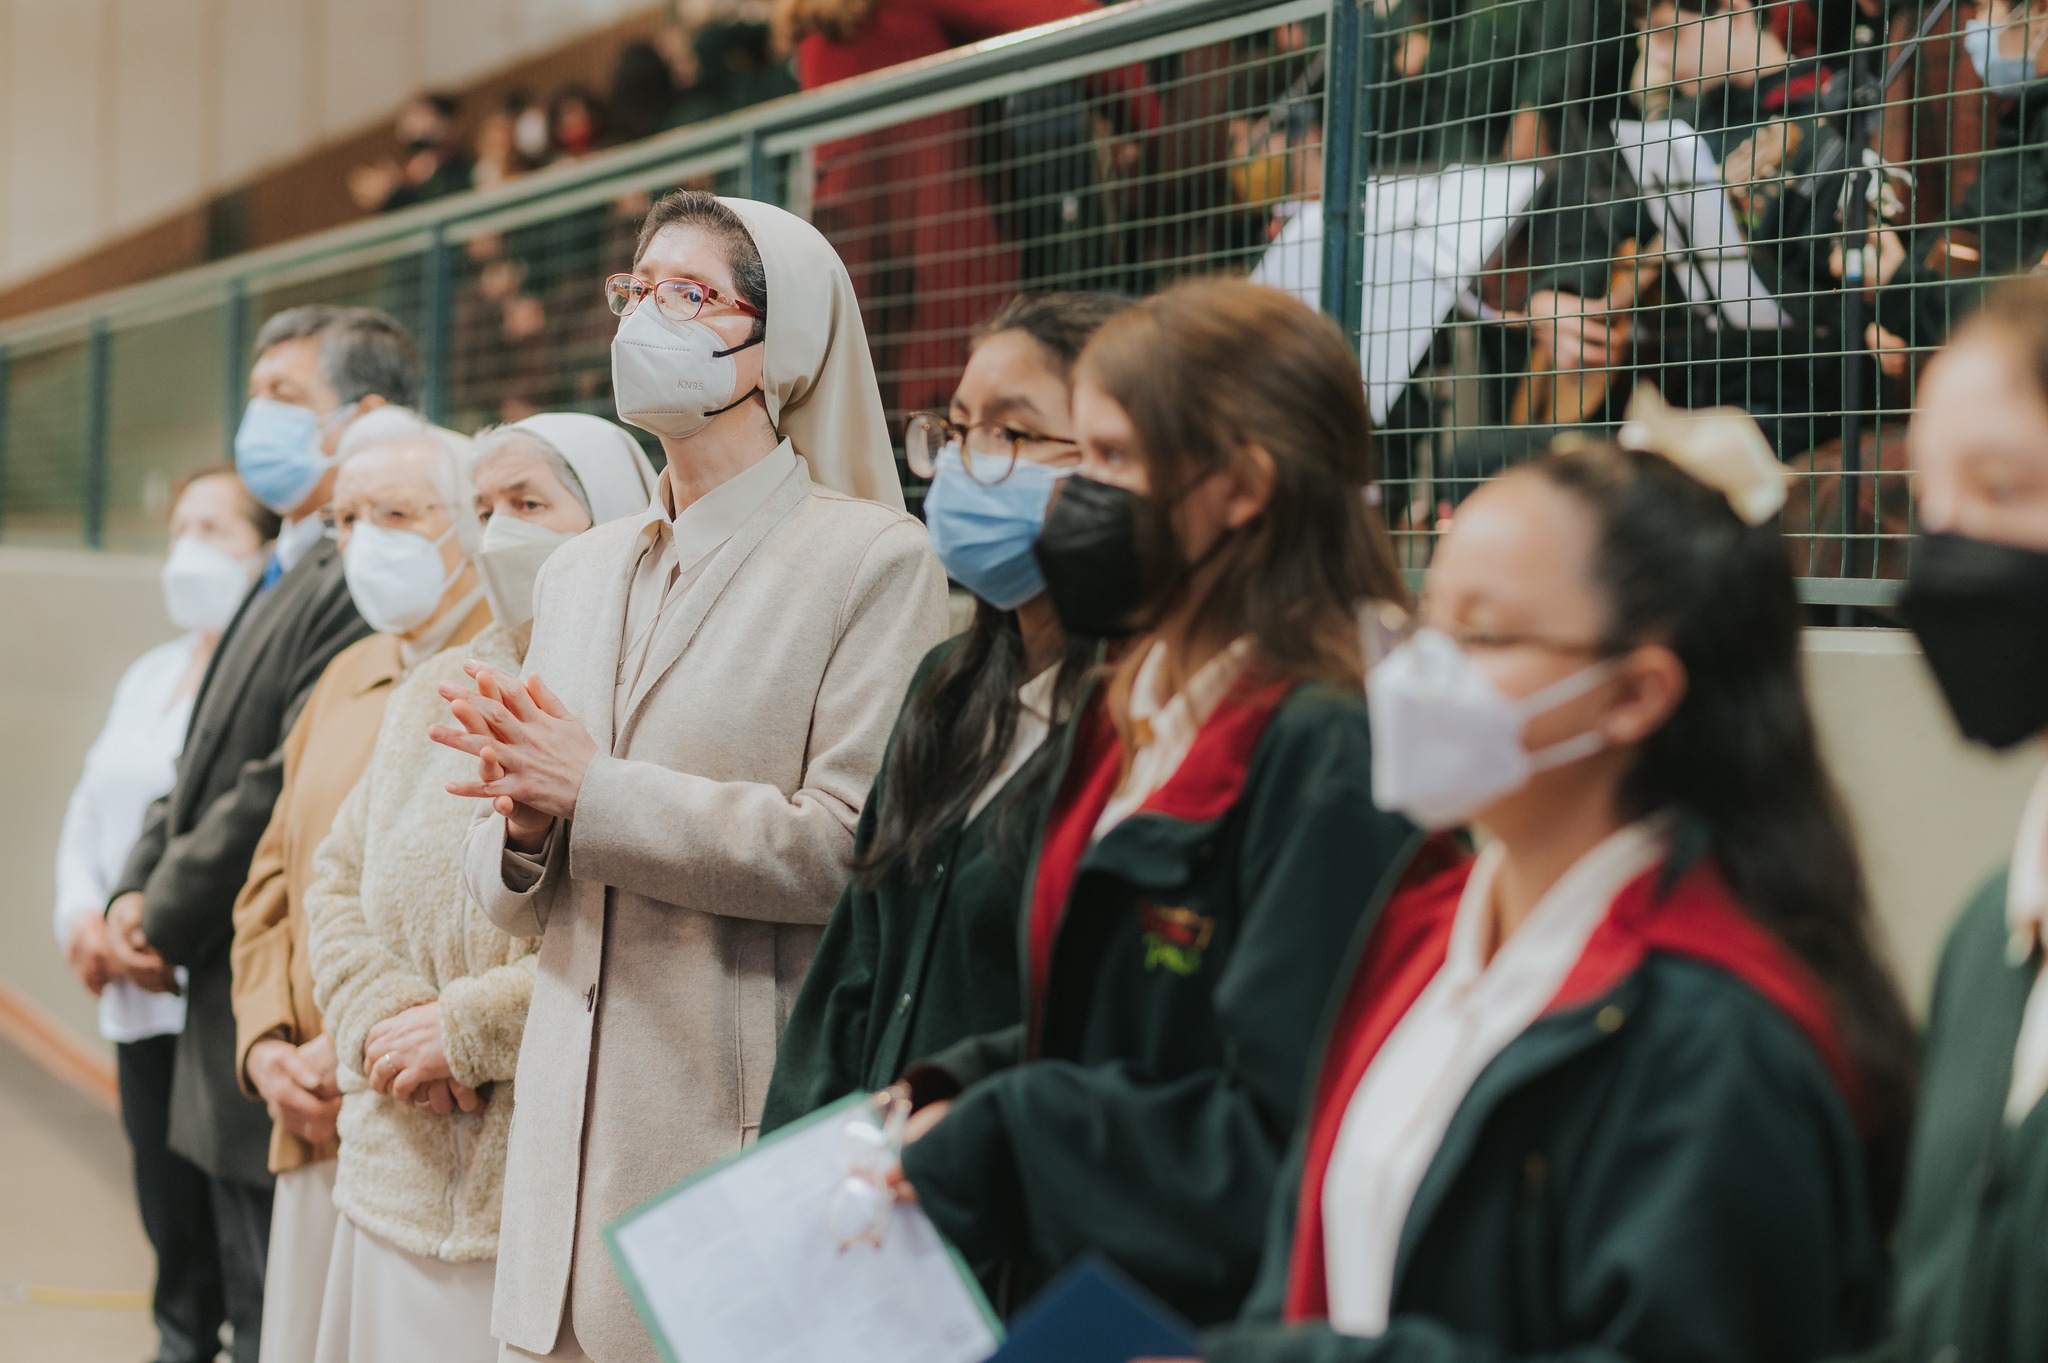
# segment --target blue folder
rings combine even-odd
[[[1127,1363],[1134,1358],[1198,1356],[1199,1347],[1194,1328],[1104,1260],[1091,1254],[1061,1275],[1013,1321],[1006,1341],[987,1363]]]

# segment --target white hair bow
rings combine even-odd
[[[1755,528],[1768,523],[1786,504],[1788,476],[1753,417],[1738,408],[1678,409],[1670,407],[1651,384],[1640,384],[1631,399],[1617,440],[1623,447],[1664,457],[1696,480],[1722,494],[1740,520]]]

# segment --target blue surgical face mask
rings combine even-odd
[[[333,462],[320,448],[322,431],[334,417],[353,411],[353,405],[341,407],[323,416],[307,408],[262,397],[249,398],[235,441],[236,469],[252,496],[278,515],[289,515],[312,492]]]
[[[1018,459],[1007,479],[988,486],[968,476],[957,449],[947,448],[937,457],[935,475],[923,505],[933,547],[950,577],[978,597],[1001,610],[1012,610],[1045,590],[1045,581],[1032,550],[1056,484],[1071,471]]]
[[[2020,93],[2036,81],[2035,49],[2038,45],[2031,25],[2022,29],[2022,51],[2010,55],[2001,50],[2004,26],[1996,26],[1986,17],[1968,22],[1963,37],[1963,44],[1984,85],[1995,95],[2010,97]]]

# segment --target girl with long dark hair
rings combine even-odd
[[[1016,1019],[1017,915],[1029,839],[1049,795],[1049,733],[1067,720],[1100,644],[1060,630],[1031,550],[1054,487],[1080,461],[1069,409],[1071,367],[1095,329],[1129,303],[1107,294],[1020,295],[981,328],[947,415],[914,414],[906,441],[914,471],[934,478],[924,504],[934,546],[951,577],[977,597],[970,629],[929,653],[913,683],[856,833],[855,871],[830,920],[780,1044],[762,1118],[770,1131],[846,1095],[888,1086],[915,1060]]]
[[[1774,522],[1784,485],[1760,431],[1743,415],[1676,416],[1645,398],[1621,434],[1639,449],[1589,443],[1559,450],[1486,486],[1463,505],[1431,566],[1416,630],[1370,678],[1377,795],[1432,828],[1471,822],[1487,835],[1476,859],[1441,838],[1416,859],[1352,962],[1317,1063],[1314,1099],[1275,1211],[1266,1265],[1243,1322],[1210,1337],[1208,1357],[1230,1363],[1411,1359],[1810,1360],[1864,1345],[1880,1324],[1885,1292],[1884,1237],[1896,1200],[1914,1050],[1907,1016],[1873,948],[1862,877],[1842,809],[1823,772],[1800,678],[1795,588]]]
[[[1132,636],[1063,739],[1055,795],[1026,875],[1019,1008],[1005,1032],[969,1041],[909,1074],[915,1113],[899,1184],[1013,1305],[1083,1250],[1097,1249],[1192,1318],[1211,1323],[1233,1315],[1256,1270],[1265,1205],[1296,1113],[1321,1003],[1380,880],[1415,836],[1410,824],[1373,806],[1356,604],[1403,596],[1389,541],[1366,500],[1373,478],[1368,424],[1354,357],[1333,325],[1282,293],[1238,281],[1206,280],[1173,287],[1104,324],[1076,368],[1075,417],[1083,464],[1054,500],[1037,547],[1053,604],[1068,634]]]

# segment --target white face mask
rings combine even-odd
[[[345,578],[352,597],[364,620],[377,632],[403,634],[428,622],[434,615],[444,593],[461,571],[461,563],[450,573],[441,559],[440,547],[454,532],[452,527],[433,541],[416,532],[391,530],[364,522],[353,529],[343,557]]]
[[[486,523],[474,559],[495,623],[514,628],[532,619],[534,586],[543,562],[562,544],[575,537],[575,532],[561,532],[499,512]]]
[[[252,583],[259,558],[238,559],[199,538],[187,535],[176,541],[159,575],[169,619],[181,630],[215,632],[225,628]]]
[[[2015,53],[2005,53],[2006,31],[2014,21],[1995,26],[1988,18],[1979,18],[1966,23],[1962,43],[1983,83],[1992,94],[2009,97],[2019,94],[2036,80],[2036,55],[2041,44],[2035,36],[2039,29],[2022,19],[2021,50]]]
[[[1530,754],[1521,740],[1528,720],[1581,696],[1615,673],[1617,660],[1597,662],[1518,701],[1503,695],[1475,660],[1446,633],[1424,628],[1371,669],[1367,678],[1372,749],[1372,792],[1375,803],[1432,830],[1463,823],[1491,802],[1524,786],[1534,773],[1585,758],[1607,746],[1605,737],[1595,729]]]
[[[732,355],[760,342],[750,341],[728,348],[717,332],[700,320],[678,324],[668,319],[650,297],[622,320],[611,345],[614,394],[618,414],[623,421],[669,439],[683,439],[702,431],[714,417],[753,394],[737,395],[737,366]]]

